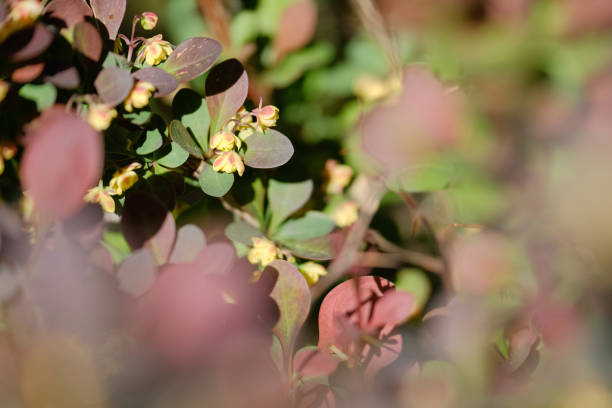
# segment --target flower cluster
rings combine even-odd
[[[232,173],[237,172],[239,176],[243,175],[245,168],[242,158],[238,153],[242,146],[243,141],[255,132],[263,132],[267,129],[276,125],[276,122],[279,116],[279,109],[272,105],[268,105],[263,107],[257,108],[250,112],[243,107],[239,110],[233,118],[225,125],[223,129],[212,136],[209,143],[210,148],[217,156],[213,162],[213,169],[218,172]]]
[[[139,179],[138,174],[134,171],[142,167],[141,163],[134,162],[116,171],[110,181],[108,187],[104,187],[101,180],[98,185],[88,191],[84,198],[85,201],[93,203],[99,203],[104,210],[111,213],[115,211],[115,203],[112,196],[121,195],[135,184]]]

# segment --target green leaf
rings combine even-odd
[[[412,166],[403,170],[389,180],[388,187],[392,190],[414,193],[415,192],[428,192],[446,189],[456,174],[456,169],[452,160],[435,160],[437,161]]]
[[[266,193],[265,189],[262,182],[259,177],[252,182],[251,187],[253,188],[254,194],[253,200],[245,206],[251,213],[255,215],[261,225],[265,224],[264,204]]]
[[[275,235],[275,239],[282,242],[287,240],[290,241],[302,241],[323,236],[334,230],[335,225],[334,221],[326,215],[320,212],[310,211],[304,217],[293,220],[289,220],[281,225],[279,229]]]
[[[248,77],[246,71],[240,62],[236,59],[229,59],[213,67],[207,77],[205,84],[206,100],[211,120],[212,134],[220,131],[242,106],[248,94]]]
[[[329,260],[333,258],[333,250],[329,236],[324,236],[304,241],[284,241],[283,243],[295,256],[306,259],[322,261],[325,260]]]
[[[240,221],[235,221],[227,226],[225,233],[228,238],[232,240],[249,246],[253,246],[252,237],[261,237],[265,235],[259,229],[244,222]]]
[[[303,206],[308,200],[313,190],[313,184],[312,180],[307,180],[302,182],[292,183],[281,182],[274,180],[270,180],[268,191],[268,198],[271,214],[270,231],[275,231],[278,226],[288,217]]]
[[[131,68],[130,64],[125,57],[119,55],[112,52],[108,52],[103,64],[102,63],[103,68],[110,67],[117,67],[123,70],[129,71]]]
[[[270,296],[278,304],[280,315],[279,319],[272,332],[277,336],[282,346],[284,361],[287,362],[293,355],[293,351],[298,334],[308,315],[311,303],[311,298],[310,291],[305,279],[294,265],[282,260],[275,260],[265,269],[272,268],[278,272],[278,278]]]
[[[220,197],[226,194],[232,186],[234,182],[234,177],[233,173],[216,172],[209,164],[205,164],[204,168],[199,177],[199,183],[203,191],[207,194],[214,197]]]
[[[244,158],[244,163],[248,166],[255,168],[265,169],[278,167],[288,162],[293,155],[294,151],[292,143],[286,136],[279,132],[269,128],[264,134],[260,133],[256,133],[248,137],[245,141],[247,148]]]
[[[146,125],[152,118],[154,114],[150,111],[145,109],[143,110],[136,111],[129,113],[123,113],[123,117],[128,120],[133,124],[139,126]]]
[[[397,290],[408,292],[412,294],[414,299],[414,311],[417,313],[423,310],[423,308],[427,302],[431,293],[431,284],[424,272],[416,268],[404,268],[398,272],[396,283]]]
[[[40,112],[52,106],[55,102],[57,94],[56,88],[51,83],[46,83],[41,85],[29,84],[24,85],[19,91],[19,95],[24,98],[32,101],[36,104],[38,112]]]
[[[334,46],[330,43],[317,43],[307,48],[288,55],[275,67],[268,71],[263,76],[263,80],[266,84],[276,88],[281,88],[289,86],[299,78],[306,72],[325,65],[332,61],[336,53]]]
[[[190,134],[185,128],[181,122],[177,120],[173,120],[169,126],[169,130],[170,138],[179,145],[186,151],[197,158],[204,160],[204,156],[202,150],[196,143]]]
[[[170,145],[171,149],[169,153],[157,160],[157,163],[165,167],[172,168],[176,168],[182,165],[189,157],[189,153],[183,149],[180,145],[173,141]]]
[[[208,135],[210,123],[210,117],[205,99],[192,90],[183,87],[175,96],[172,102],[172,110],[174,114],[192,134],[204,152],[208,152]]]

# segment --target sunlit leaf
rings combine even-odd
[[[307,202],[311,195],[313,190],[313,184],[312,180],[308,180],[301,182],[291,183],[281,182],[274,180],[270,180],[268,190],[268,200],[271,213],[270,230],[274,231],[284,220],[300,208]]]
[[[76,24],[74,28],[74,38],[73,45],[76,50],[92,61],[97,62],[100,58],[102,53],[103,45],[102,39],[98,31],[94,26],[94,25],[87,21],[83,21]]]
[[[285,240],[282,242],[295,256],[311,260],[320,260],[320,261],[332,259],[334,255],[332,243],[328,236],[324,236],[302,241],[290,240]]]
[[[126,10],[126,0],[91,0],[91,6],[95,17],[104,23],[108,31],[109,39],[114,40],[117,35]]]
[[[280,241],[301,241],[319,237],[327,234],[333,230],[335,226],[335,222],[328,216],[320,212],[310,211],[304,217],[293,220],[289,220],[282,224],[274,236]]]
[[[189,157],[189,153],[185,150],[176,142],[172,142],[170,145],[170,152],[164,156],[157,160],[157,163],[165,167],[172,168],[176,168],[182,165]]]
[[[33,84],[25,84],[19,91],[19,95],[26,99],[33,101],[36,105],[38,111],[41,112],[51,107],[55,102],[57,94],[56,88],[51,83],[39,84],[41,85]]]
[[[158,150],[162,146],[165,135],[166,126],[161,116],[155,115],[145,130],[142,136],[135,145],[136,149],[135,150],[138,155],[146,155]]]
[[[431,284],[424,272],[419,269],[413,268],[404,268],[398,272],[396,283],[397,290],[407,292],[413,295],[414,299],[414,312],[416,313],[420,312],[428,301],[431,291]]]
[[[175,77],[160,69],[155,67],[146,67],[148,68],[143,68],[133,73],[132,76],[138,80],[148,82],[154,85],[156,89],[153,96],[157,98],[165,96],[173,92],[179,85]]]
[[[174,76],[180,82],[185,82],[196,78],[202,74],[211,67],[221,54],[221,45],[215,40],[209,38],[199,37],[195,37],[187,40],[178,45],[168,58],[161,68]]]
[[[199,183],[203,191],[207,194],[214,197],[220,197],[225,195],[231,188],[234,182],[234,174],[232,173],[216,172],[209,164],[205,164],[199,178]]]
[[[147,292],[153,285],[155,281],[157,273],[157,265],[154,257],[150,249],[146,248],[142,248],[133,252],[129,257],[122,262],[117,271],[117,277],[119,284],[119,288],[123,291],[135,297],[141,296]]]
[[[99,74],[94,83],[96,89],[98,94],[104,103],[115,106],[124,101],[130,92],[132,88],[134,81],[129,72],[117,67],[105,67]]]
[[[260,133],[255,133],[247,138],[246,142],[247,148],[244,158],[245,165],[255,168],[261,168],[265,169],[278,167],[288,162],[293,155],[294,149],[290,140],[285,135],[275,130],[267,129],[264,134]]]
[[[206,79],[206,102],[210,114],[212,133],[213,134],[220,130],[226,123],[238,110],[243,104],[246,98],[248,91],[248,78],[245,70],[241,63],[235,59],[229,59],[217,65],[211,70]]]
[[[275,260],[267,267],[275,269],[278,273],[278,278],[274,287],[270,295],[278,305],[280,312],[280,319],[274,327],[273,331],[280,341],[283,349],[285,361],[292,356],[293,351],[298,334],[308,315],[310,309],[311,299],[309,287],[304,278],[294,265],[282,260]]]

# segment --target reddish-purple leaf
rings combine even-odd
[[[203,250],[199,252],[194,261],[195,264],[199,266],[201,272],[207,274],[226,275],[230,272],[236,260],[235,250],[232,245],[226,242],[215,242],[206,246]]]
[[[45,76],[45,80],[56,86],[58,88],[70,90],[74,89],[78,86],[80,82],[80,78],[78,72],[76,68],[72,66],[67,67],[58,69],[50,74]]]
[[[126,197],[121,220],[121,230],[126,240],[132,249],[137,249],[142,247],[145,243],[159,232],[166,220],[168,212],[163,203],[155,196],[145,191],[137,191],[129,191]]]
[[[30,128],[27,135],[27,144],[21,164],[21,178],[25,190],[29,191],[34,201],[36,209],[46,218],[66,218],[80,209],[85,203],[83,199],[89,188],[96,184],[101,175],[103,160],[103,148],[101,135],[79,117],[65,111],[64,106],[56,106],[44,112],[41,116]]]
[[[6,4],[5,0],[0,0],[0,21],[4,21],[8,14],[7,4]]]
[[[178,230],[175,243],[174,248],[168,261],[169,263],[192,262],[196,259],[196,256],[206,247],[206,239],[203,231],[195,225],[188,224],[190,225],[185,225]]]
[[[113,41],[116,37],[125,13],[126,5],[126,0],[91,0],[91,5],[95,17],[104,23],[108,31],[109,37]]]
[[[44,11],[44,14],[47,14],[54,18],[60,19],[65,22],[67,27],[71,27],[77,23],[85,20],[85,17],[93,16],[93,12],[87,4],[85,0],[52,0],[47,6]]]
[[[248,78],[245,70],[240,62],[234,58],[223,62],[213,67],[207,77],[205,87],[207,105],[210,115],[212,132],[213,134],[220,130],[231,117],[238,111],[245,101],[248,91]]]
[[[336,405],[334,395],[330,387],[324,384],[320,384],[315,382],[308,382],[300,385],[296,393],[295,400],[296,398],[296,408],[334,408]]]
[[[134,80],[128,71],[123,70],[117,67],[105,67],[99,74],[94,83],[94,85],[100,97],[104,103],[115,106],[125,100],[132,88]]]
[[[539,343],[539,337],[532,329],[526,328],[515,330],[509,337],[509,357],[505,364],[508,370],[512,372],[520,368],[525,362],[533,350]]]
[[[329,375],[336,370],[340,360],[332,355],[326,352],[318,350],[315,346],[301,348],[294,356],[294,369],[297,374],[302,377],[319,376],[325,376]]]
[[[103,211],[100,205],[91,203],[85,205],[81,210],[64,222],[63,227],[65,234],[79,242],[82,247],[88,249],[93,248],[100,240],[104,231]]]
[[[36,57],[43,53],[49,46],[53,39],[53,34],[48,30],[44,24],[39,23],[32,27],[21,30],[15,33],[5,40],[0,47],[0,57],[9,59],[13,62],[22,62]]]
[[[317,20],[317,8],[315,3],[311,0],[303,0],[291,4],[286,8],[281,17],[280,24],[274,42],[274,48],[277,60],[281,59],[288,53],[299,49],[309,43],[315,31]]]
[[[138,70],[131,75],[138,80],[148,82],[154,85],[156,89],[153,97],[162,97],[167,95],[174,91],[179,85],[175,77],[160,69],[155,67],[149,67]]]
[[[96,62],[100,59],[103,47],[102,39],[97,29],[89,21],[82,21],[84,22],[77,23],[74,28],[74,39],[73,44],[74,48],[84,56],[93,61]]]
[[[388,325],[397,326],[407,321],[412,315],[414,300],[412,294],[405,292],[397,291],[394,289],[386,292],[383,295],[376,303],[372,314],[367,324],[367,328],[379,328]]]
[[[160,265],[165,264],[168,260],[173,247],[176,235],[176,226],[174,218],[172,214],[169,211],[166,215],[165,219],[160,228],[144,245],[145,248],[149,248],[153,254],[159,266]]]
[[[11,76],[11,81],[18,83],[27,83],[32,81],[38,77],[43,71],[45,66],[44,62],[40,62],[23,66],[18,68],[14,70]]]
[[[178,45],[170,55],[162,67],[166,71],[175,76],[179,82],[185,82],[196,78],[202,74],[211,67],[221,54],[221,45],[213,39],[201,37],[195,37],[187,40]]]
[[[123,291],[131,295],[137,297],[143,295],[154,285],[157,273],[157,267],[154,255],[149,249],[145,248],[134,251],[120,266],[116,274],[119,282],[119,288]]]
[[[270,295],[278,305],[280,313],[279,320],[273,329],[274,334],[277,336],[281,344],[285,361],[291,357],[297,336],[309,313],[311,302],[311,297],[309,288],[306,281],[297,268],[288,262],[281,260],[276,260],[269,264],[268,268],[274,268],[278,273],[278,278],[274,287]]]

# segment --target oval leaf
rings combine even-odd
[[[315,3],[311,0],[302,0],[289,5],[282,14],[279,27],[276,36],[275,34],[274,48],[277,60],[279,60],[288,53],[301,48],[310,42],[315,31],[317,19],[317,8]]]
[[[131,75],[138,80],[148,82],[155,86],[156,90],[153,96],[157,98],[165,96],[173,92],[178,86],[178,82],[175,77],[160,69],[155,67],[149,67],[138,70]]]
[[[248,90],[248,78],[245,70],[241,63],[235,59],[229,59],[217,65],[211,70],[206,79],[205,90],[206,88],[206,100],[211,119],[212,135],[222,129],[226,122],[231,119],[242,106],[247,96]]]
[[[304,241],[294,241],[286,240],[282,242],[295,256],[306,259],[322,261],[334,258],[332,242],[328,236],[324,236]]]
[[[145,191],[130,191],[126,196],[121,221],[121,230],[126,240],[132,249],[136,249],[140,248],[160,230],[166,219],[167,215],[167,210],[163,203],[155,196]]]
[[[190,154],[198,158],[203,160],[204,156],[202,151],[193,138],[181,122],[177,120],[173,120],[169,126],[169,134],[172,140],[177,143],[186,151]]]
[[[189,224],[181,227],[178,231],[174,248],[168,262],[170,263],[193,262],[198,254],[206,247],[206,238],[204,232],[199,227]]]
[[[168,212],[160,229],[144,244],[144,248],[149,248],[154,256],[158,265],[163,265],[169,258],[173,247],[176,235],[176,226],[174,218],[170,212]]]
[[[92,61],[97,62],[101,57],[103,46],[102,39],[97,29],[89,21],[82,21],[84,22],[77,23],[74,28],[74,37],[73,46],[78,52]]]
[[[214,197],[220,197],[225,195],[231,188],[234,182],[234,177],[233,173],[216,172],[209,164],[205,164],[199,178],[199,183],[203,191],[207,194]]]
[[[249,246],[253,245],[252,238],[257,237],[262,237],[264,234],[259,229],[244,222],[240,221],[235,221],[227,226],[225,230],[226,236],[233,241],[235,241]]]
[[[43,53],[49,46],[53,39],[53,34],[46,28],[44,24],[39,23],[32,28],[24,29],[17,32],[4,41],[0,47],[0,57],[6,58],[10,56],[10,60],[14,62],[22,62],[36,57]]]
[[[280,316],[279,320],[272,330],[280,341],[283,351],[285,361],[292,356],[295,343],[297,336],[309,313],[311,302],[310,290],[306,281],[297,268],[288,262],[281,260],[276,260],[269,264],[268,268],[274,268],[278,273],[278,278],[270,296],[277,303],[280,312]]]
[[[289,220],[283,224],[275,235],[275,238],[280,241],[302,241],[324,236],[331,232],[335,227],[335,223],[331,218],[324,214],[319,212],[312,211],[307,213],[305,217],[293,220]]]
[[[115,106],[124,101],[131,91],[134,81],[129,72],[116,67],[105,67],[99,74],[94,83],[96,89],[98,94],[104,103]]]
[[[208,135],[210,123],[210,115],[204,98],[191,89],[183,88],[175,95],[172,104],[172,110],[174,114],[192,134],[204,151],[208,151]]]
[[[157,267],[154,256],[149,249],[143,248],[135,251],[121,264],[117,272],[117,278],[119,282],[119,288],[123,291],[131,295],[137,297],[143,295],[154,285],[157,273]]]
[[[88,5],[85,0],[54,0],[49,2],[43,14],[47,14],[54,18],[62,20],[65,22],[67,27],[71,27],[79,22],[84,21],[86,16],[87,17],[93,16],[93,12]]]
[[[189,157],[189,153],[182,148],[178,143],[172,142],[170,145],[170,152],[164,156],[157,160],[157,163],[165,167],[172,168],[176,168],[182,165]]]
[[[313,190],[313,184],[312,180],[308,180],[301,182],[289,183],[270,180],[267,194],[271,213],[270,230],[273,231],[288,217],[303,206],[307,202],[311,195]]]
[[[95,17],[104,23],[108,31],[109,38],[113,41],[116,37],[125,13],[126,5],[126,0],[91,0],[91,6]]]
[[[89,188],[96,184],[101,176],[103,161],[103,148],[101,135],[79,117],[65,111],[64,106],[57,106],[45,111],[27,133],[27,143],[20,167],[24,190],[28,191],[32,197],[36,208],[43,217],[55,217],[64,218],[78,211],[86,203],[82,200]]]
[[[256,133],[250,136],[246,140],[247,150],[244,159],[245,164],[251,167],[264,169],[275,168],[281,166],[289,161],[293,155],[294,149],[290,140],[284,135],[276,130],[268,129],[264,134],[260,133]]]
[[[180,82],[185,82],[196,78],[202,74],[211,67],[221,54],[221,47],[220,43],[213,39],[201,37],[196,37],[187,40],[178,45],[161,67],[167,72],[173,75]]]

